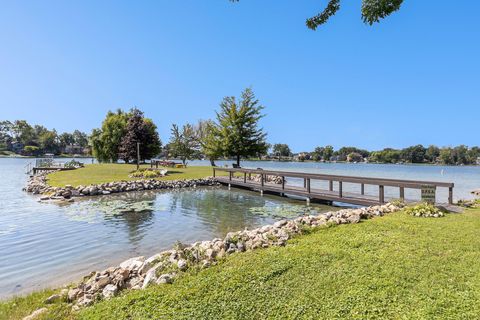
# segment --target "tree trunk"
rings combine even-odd
[[[214,159],[212,157],[210,160],[209,158],[212,167],[215,167],[216,166],[215,163]]]
[[[236,158],[237,166],[240,167],[240,155],[237,155]]]

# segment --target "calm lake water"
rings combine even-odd
[[[23,168],[31,159],[0,158],[0,297],[3,298],[46,287],[57,286],[76,280],[90,271],[97,270],[119,263],[127,258],[140,255],[148,256],[171,247],[176,240],[187,243],[224,236],[228,232],[267,224],[286,216],[294,216],[309,210],[319,212],[333,208],[314,204],[307,208],[304,202],[272,196],[261,197],[255,192],[235,190],[229,191],[224,188],[203,188],[175,191],[155,191],[128,193],[93,198],[83,198],[69,204],[39,203],[38,198],[22,191],[27,179]],[[314,172],[332,174],[455,182],[455,198],[470,198],[470,190],[480,188],[480,167],[410,166],[404,165],[339,164],[269,162],[243,162],[243,167]],[[209,165],[203,161],[194,161],[189,165]],[[386,189],[387,195],[395,196],[398,191]],[[419,195],[414,192],[406,195],[414,198]],[[447,197],[440,190],[437,197]],[[366,189],[374,195],[377,189]],[[294,184],[302,182],[293,180],[287,182]],[[91,163],[91,159],[84,159],[86,163]],[[222,165],[230,162],[217,162]]]

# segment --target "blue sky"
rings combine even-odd
[[[310,150],[319,145],[352,145],[364,148],[402,147],[418,143],[444,145],[479,145],[480,95],[480,1],[465,1],[406,0],[401,10],[377,25],[369,26],[362,23],[360,17],[360,1],[344,1],[341,11],[326,25],[313,32],[304,26],[305,19],[321,10],[327,0],[243,0],[235,4],[225,0],[164,0],[153,1],[3,1],[0,16],[0,119],[23,119],[62,131],[77,129],[88,131],[99,126],[107,110],[137,106],[157,124],[162,141],[168,141],[171,123],[181,124],[213,117],[221,99],[228,95],[237,95],[246,87],[251,85],[266,109],[262,125],[268,131],[270,143],[287,143],[296,151]]]

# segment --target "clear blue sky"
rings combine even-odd
[[[344,0],[342,9],[327,25],[314,32],[304,26],[305,19],[321,10],[327,0],[241,0],[237,5],[225,0],[99,1],[14,1],[2,1],[0,15],[0,119],[24,119],[64,132],[78,128],[87,132],[99,126],[107,110],[137,106],[158,125],[162,141],[168,141],[171,123],[182,124],[212,117],[222,98],[228,95],[238,95],[243,88],[251,85],[265,107],[266,116],[262,124],[269,134],[269,143],[286,142],[296,151],[310,150],[319,145],[351,145],[371,149],[379,149],[387,146],[402,147],[418,143],[444,145],[479,145],[480,99],[480,1],[462,1],[406,0],[401,10],[377,25],[367,27],[360,20],[360,1]]]

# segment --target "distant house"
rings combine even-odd
[[[71,144],[66,146],[64,151],[68,154],[83,154],[84,152],[84,148],[82,146]]]
[[[13,151],[15,153],[19,154],[23,152],[24,148],[24,144],[23,144],[19,142],[13,142],[11,145],[11,151]]]
[[[479,165],[480,165],[480,157],[477,157],[476,164]]]

